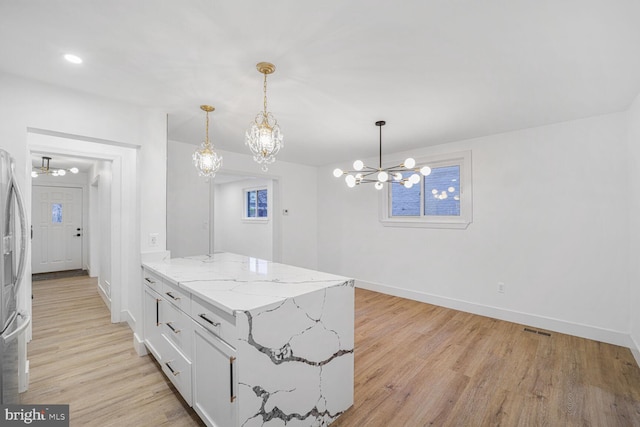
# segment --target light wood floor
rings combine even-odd
[[[33,282],[33,340],[28,346],[28,355],[30,363],[30,389],[21,395],[21,403],[44,404],[70,404],[70,426],[117,426],[122,427],[165,426],[198,426],[203,425],[196,414],[188,407],[162,373],[159,367],[150,356],[139,357],[134,351],[132,333],[127,324],[111,324],[109,311],[97,293],[95,278],[79,277]]]
[[[549,336],[524,331],[523,326],[367,291],[356,289],[355,404],[331,427],[496,426],[640,426],[640,370],[628,349],[556,333]],[[30,390],[22,395],[22,403],[70,403],[71,426],[201,426],[197,416],[179,397],[150,356],[138,357],[133,350],[131,332],[127,326],[110,324],[108,311],[96,291],[95,282],[85,277],[34,282],[34,339],[29,345],[31,372]]]

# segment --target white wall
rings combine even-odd
[[[122,310],[128,313],[130,325],[141,335],[141,323],[135,321],[141,315],[139,270],[140,262],[139,252],[165,251],[166,242],[166,114],[158,110],[135,106],[0,73],[0,116],[0,145],[15,157],[18,181],[25,193],[27,212],[31,211],[30,196],[30,164],[27,146],[27,137],[29,128],[118,142],[141,147],[136,158],[138,168],[137,179],[125,184],[137,189],[138,197],[132,209],[137,212],[135,224],[122,224],[123,230],[131,229],[137,238],[135,248],[124,248],[136,253],[123,265],[122,286]],[[21,303],[27,306],[31,288],[29,267],[27,273],[27,282]],[[148,233],[159,233],[158,247],[150,247],[148,243]],[[124,167],[131,167],[125,161]]]
[[[273,181],[262,179],[249,179],[214,185],[214,250],[235,253],[268,260],[273,260],[273,229],[274,215],[281,215],[281,212],[274,212],[273,205]],[[244,198],[244,190],[256,187],[267,188],[269,219],[265,221],[257,221],[243,220]]]
[[[309,268],[317,268],[318,247],[317,240],[317,168],[303,165],[279,161],[270,166],[268,173],[263,173],[250,155],[227,152],[219,150],[224,159],[220,173],[260,177],[278,181],[272,193],[278,193],[278,205],[274,206],[274,218],[273,229],[274,236],[279,235],[279,245],[274,245],[272,255],[273,259],[287,264]],[[196,148],[196,145],[170,141],[169,145],[176,154],[181,150],[180,158],[171,159],[171,168],[180,167],[184,171],[194,169],[191,160],[191,155]],[[282,209],[288,209],[288,215],[282,215]],[[172,250],[171,245],[167,249]]]
[[[620,113],[512,132],[418,150],[410,154],[415,156],[472,149],[473,222],[466,230],[383,227],[378,220],[378,194],[368,186],[351,189],[330,174],[333,168],[347,165],[331,165],[319,170],[319,268],[370,283],[361,285],[395,294],[490,316],[619,344],[628,345],[629,314],[626,253],[628,225],[626,114]],[[506,283],[506,292],[500,295],[496,289],[499,281]]]
[[[629,290],[630,296],[629,301],[631,317],[630,322],[631,338],[633,342],[632,347],[636,360],[640,365],[640,95],[638,95],[628,112],[629,128],[628,140],[629,148],[628,164],[629,176],[629,188],[628,197],[630,206],[629,211],[630,224],[629,229]]]
[[[111,299],[111,285],[112,281],[111,272],[112,261],[110,256],[112,252],[111,243],[112,224],[111,213],[112,183],[113,177],[112,178],[111,162],[105,161],[98,161],[91,169],[89,182],[96,183],[95,204],[96,210],[92,218],[93,223],[91,240],[97,244],[91,246],[97,251],[97,257],[98,285],[104,299],[110,308]]]
[[[210,191],[210,179],[199,176],[191,161],[193,152],[198,148],[194,145],[171,141],[168,144],[167,175],[167,247],[171,252],[172,258],[197,255],[209,253]]]

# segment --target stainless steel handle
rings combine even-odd
[[[198,316],[207,322],[214,326],[220,326],[220,322],[216,322],[206,317],[206,313],[200,313],[202,314],[198,314]]]
[[[233,368],[233,364],[236,359],[236,358],[232,356],[229,358],[230,364],[230,402],[232,403],[235,401],[236,397],[234,394],[234,383]]]
[[[166,292],[165,294],[174,300],[179,300],[182,298],[174,296],[171,292]]]
[[[181,332],[181,330],[174,327],[172,325],[173,322],[166,322],[166,325],[176,334]]]
[[[27,229],[25,208],[23,202],[22,194],[16,180],[14,173],[13,168],[10,168],[11,178],[11,185],[15,194],[20,218],[21,228],[21,249],[17,272],[16,283],[15,289],[19,289],[24,273],[26,261],[27,243]]]
[[[170,371],[174,376],[176,376],[180,374],[180,373],[181,372],[176,370],[169,364],[174,361],[173,360],[165,362],[165,364]]]
[[[25,319],[20,326],[18,326],[16,330],[11,333],[3,338],[5,344],[6,344],[10,342],[14,339],[28,327],[31,322],[31,316],[18,313],[16,316],[22,317]]]
[[[146,276],[145,281],[150,284],[155,284],[156,282],[147,277]]]

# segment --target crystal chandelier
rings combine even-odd
[[[420,175],[427,176],[432,172],[430,166],[424,166],[420,168],[416,167],[416,161],[412,158],[407,158],[402,164],[385,168],[382,167],[382,128],[386,123],[385,121],[378,121],[374,124],[379,127],[379,162],[377,168],[364,165],[363,161],[357,159],[353,164],[353,170],[344,171],[337,167],[333,172],[334,177],[338,178],[346,174],[345,181],[348,187],[352,188],[359,184],[368,183],[374,183],[374,187],[379,191],[383,188],[385,182],[396,183],[410,189],[414,184],[418,184],[421,179]]]
[[[258,114],[245,135],[245,143],[250,149],[253,155],[254,161],[262,165],[262,171],[266,173],[269,164],[274,163],[276,155],[283,146],[283,135],[273,114],[267,111],[267,75],[272,74],[275,70],[275,66],[267,62],[261,62],[256,65],[257,70],[264,75],[264,81],[263,88],[264,92],[263,111]]]
[[[216,173],[221,166],[222,162],[222,156],[221,156],[213,150],[213,146],[209,140],[209,112],[215,111],[215,108],[209,105],[201,105],[200,108],[206,112],[206,139],[201,145],[200,149],[193,154],[193,162],[200,176],[207,177],[215,177]]]
[[[63,176],[65,176],[67,172],[71,172],[72,174],[76,174],[80,171],[77,167],[73,167],[68,169],[50,169],[50,163],[51,157],[43,156],[42,159],[42,163],[40,167],[34,170],[32,170],[31,175],[32,178],[36,178],[40,175]]]

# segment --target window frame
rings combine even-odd
[[[416,167],[427,165],[433,168],[459,165],[460,169],[460,216],[425,215],[424,210],[424,179],[420,181],[421,190],[420,207],[420,216],[391,216],[392,206],[391,185],[399,185],[389,183],[380,191],[379,206],[379,219],[383,226],[396,227],[412,227],[435,228],[466,229],[472,221],[472,187],[471,164],[471,150],[457,152],[423,156],[416,158]]]
[[[270,193],[268,186],[257,186],[259,187],[242,188],[243,200],[243,207],[242,218],[243,222],[269,222],[271,214],[270,204],[271,206]],[[265,217],[252,217],[248,216],[248,193],[256,191],[256,215],[257,213],[257,192],[263,190],[267,192],[267,208],[266,206],[267,214]]]

